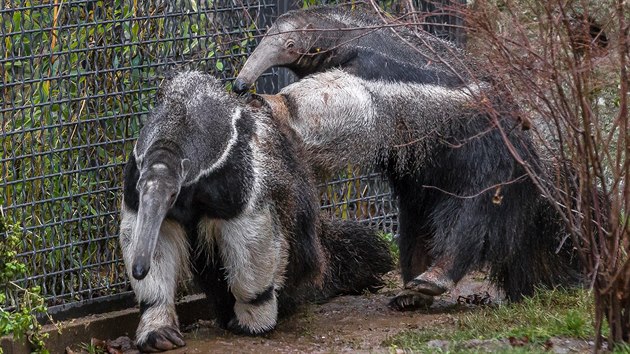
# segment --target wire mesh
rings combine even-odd
[[[21,286],[40,285],[49,306],[72,303],[89,304],[90,300],[128,292],[130,288],[123,267],[117,239],[122,169],[142,123],[140,119],[152,109],[153,98],[160,83],[178,70],[193,68],[212,73],[228,84],[256,44],[258,37],[280,12],[288,9],[287,2],[263,1],[184,1],[60,0],[36,1],[0,1],[0,100],[2,148],[0,159],[1,181],[0,204],[4,222],[19,227],[23,244],[16,257],[26,264],[28,276],[15,282]],[[351,172],[322,186],[322,207],[339,216],[366,220],[390,232],[395,232],[395,210],[387,185],[378,174],[359,175]],[[258,80],[259,91],[276,92],[279,88],[277,70]],[[14,305],[9,295],[3,307]]]

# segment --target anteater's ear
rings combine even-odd
[[[185,158],[181,161],[181,173],[180,175],[181,181],[184,181],[190,170],[191,166],[191,162],[189,159]]]
[[[174,72],[170,71],[168,71],[165,75],[165,76],[161,78],[157,86],[156,95],[156,100],[159,102],[163,101],[165,97],[165,94],[166,88],[174,76]]]

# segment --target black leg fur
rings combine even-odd
[[[403,282],[405,283],[411,280],[428,269],[432,261],[430,249],[430,244],[432,236],[432,232],[427,225],[427,219],[424,213],[424,208],[409,196],[399,195],[398,233],[399,232],[398,244],[400,255],[400,263]]]
[[[228,329],[228,324],[235,316],[234,310],[235,298],[229,291],[226,279],[226,273],[218,255],[219,249],[215,246],[214,251],[214,257],[210,256],[204,247],[197,247],[197,242],[193,242],[193,247],[199,249],[192,261],[192,264],[196,281],[204,292],[210,306],[210,310],[215,314],[219,326],[224,329]]]

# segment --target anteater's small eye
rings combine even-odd
[[[288,40],[285,44],[286,48],[289,49],[293,48],[295,46],[295,42],[292,40]]]

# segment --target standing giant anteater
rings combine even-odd
[[[406,289],[390,302],[394,308],[401,309],[429,304],[434,296],[449,290],[470,270],[488,265],[492,279],[506,292],[509,299],[514,300],[533,293],[535,287],[574,283],[579,279],[578,265],[569,244],[556,252],[566,232],[548,201],[542,197],[522,166],[508,149],[506,141],[519,156],[539,174],[544,175],[548,163],[539,157],[528,133],[520,129],[518,119],[508,111],[494,119],[476,104],[486,94],[489,101],[495,100],[485,86],[471,86],[460,89],[450,89],[435,85],[362,79],[337,69],[312,75],[286,87],[277,95],[258,96],[271,108],[275,119],[286,122],[303,138],[312,166],[330,173],[352,164],[378,168],[388,176],[399,204],[399,241],[402,276]],[[432,262],[425,256],[429,251]]]
[[[472,61],[461,49],[447,41],[442,40],[424,32],[415,33],[403,27],[386,27],[380,17],[366,6],[357,6],[352,9],[342,6],[323,6],[289,12],[280,16],[272,25],[240,71],[233,85],[233,90],[238,93],[244,93],[266,69],[276,66],[288,67],[301,78],[310,74],[338,67],[365,79],[385,79],[403,82],[422,82],[448,87],[455,87],[471,80],[473,65],[464,63],[463,60]]]
[[[125,169],[120,240],[127,272],[141,309],[141,318],[136,337],[137,346],[144,351],[161,351],[184,345],[174,305],[177,282],[192,272],[212,304],[219,324],[234,331],[255,335],[275,328],[278,314],[287,312],[302,301],[325,299],[339,293],[355,293],[381,286],[380,276],[393,266],[388,246],[369,228],[355,222],[331,220],[320,214],[310,169],[302,162],[304,155],[296,136],[282,123],[272,120],[268,111],[255,111],[228,95],[214,78],[197,72],[178,74],[167,86],[159,106],[154,110],[143,128]]]

